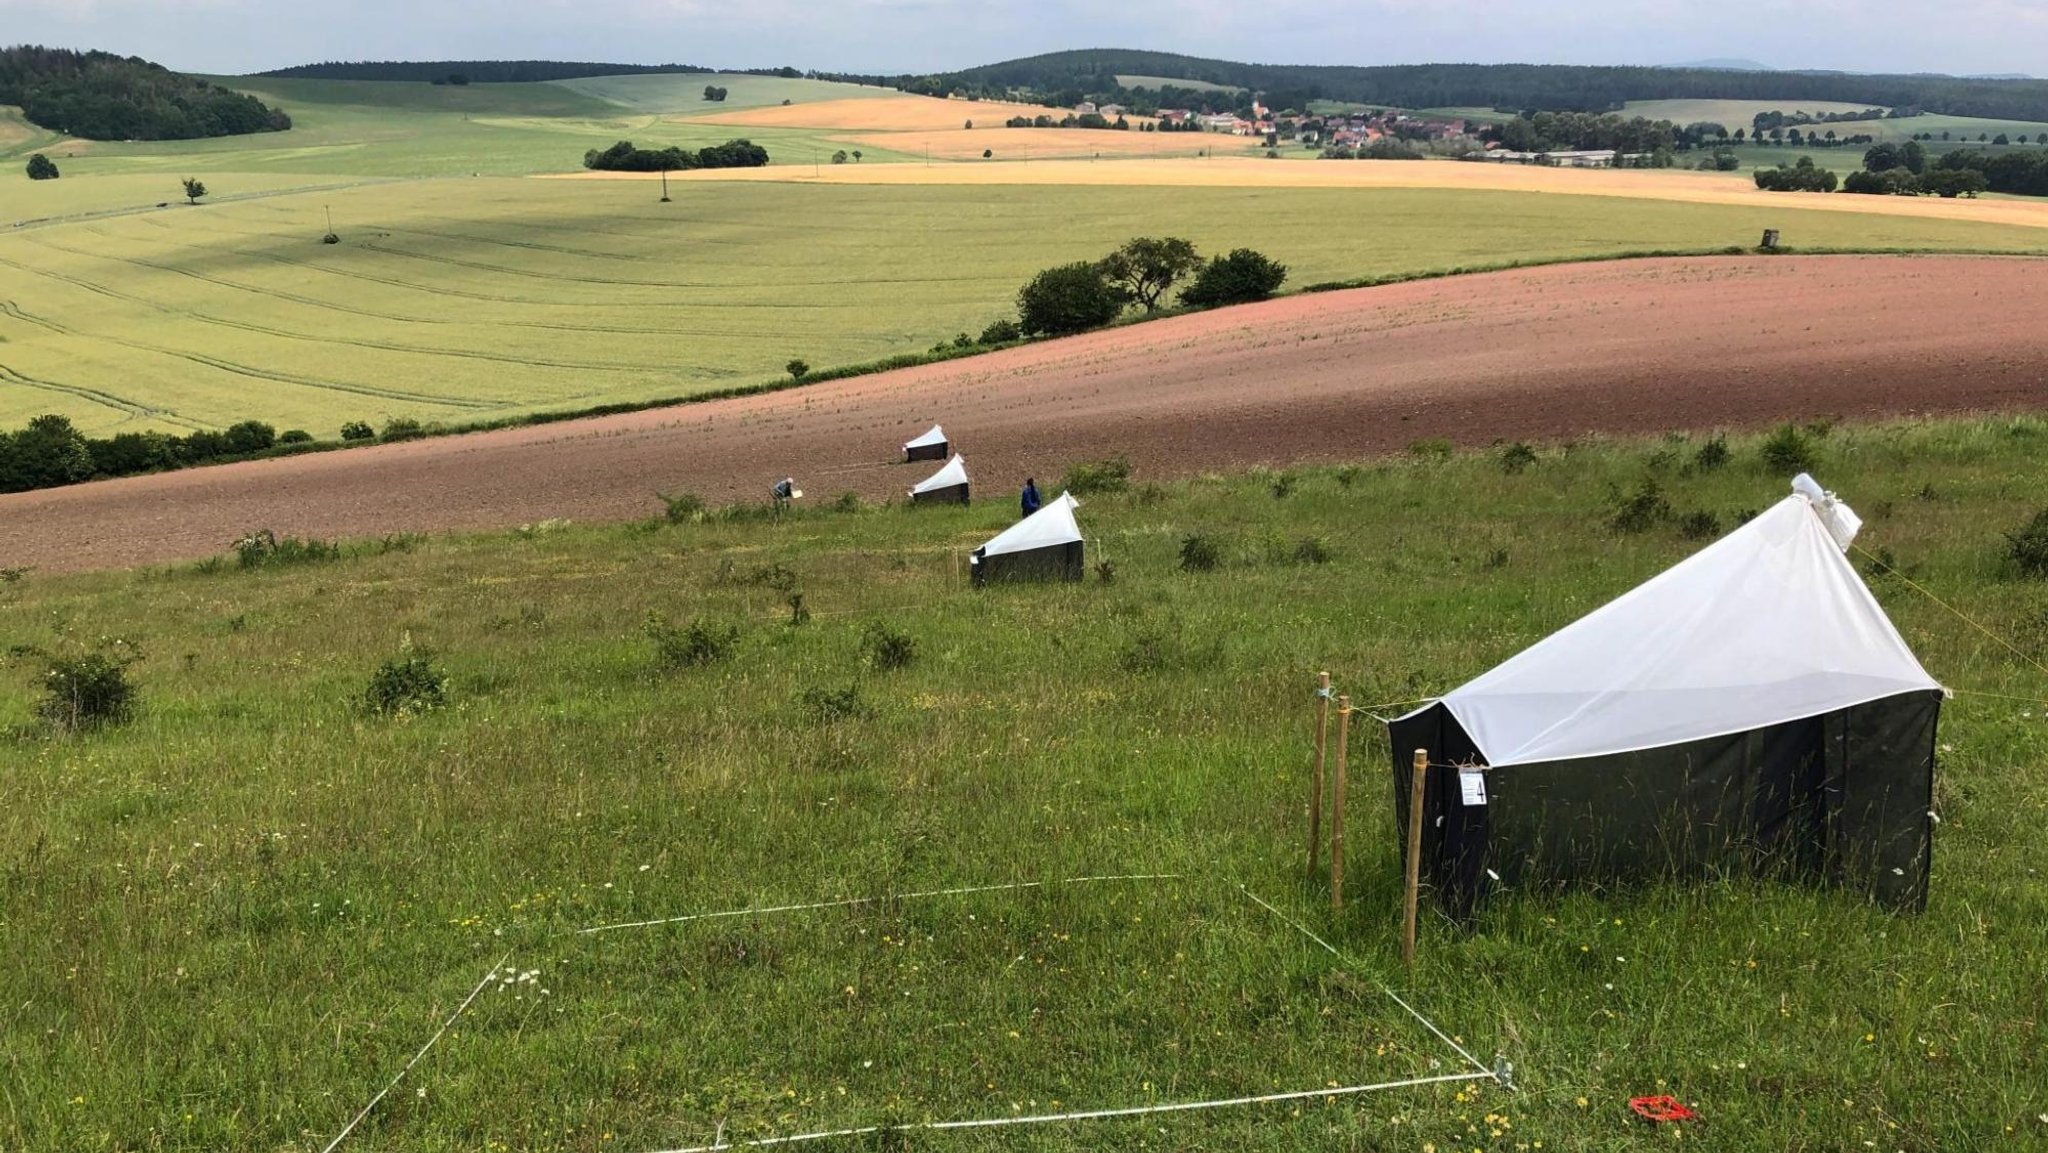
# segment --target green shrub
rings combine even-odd
[[[362,441],[374,439],[376,435],[375,431],[368,423],[360,421],[351,421],[342,425],[340,431],[341,439],[346,442]]]
[[[1135,673],[1153,673],[1162,671],[1178,663],[1184,655],[1184,647],[1178,633],[1155,627],[1140,630],[1131,636],[1118,653],[1118,664],[1124,671]]]
[[[1788,476],[1811,471],[1815,464],[1815,451],[1810,438],[1797,427],[1788,423],[1775,431],[1762,445],[1760,451],[1761,459],[1766,468],[1774,474]]]
[[[1700,471],[1714,471],[1726,465],[1732,457],[1724,436],[1717,436],[1701,444],[1694,454],[1693,463],[1694,468]]]
[[[687,492],[672,495],[657,491],[656,495],[664,507],[664,519],[671,524],[691,523],[703,518],[706,508],[705,502],[696,494]]]
[[[1221,547],[1216,539],[1206,534],[1196,533],[1183,538],[1179,552],[1180,567],[1185,571],[1196,572],[1212,571],[1221,566]]]
[[[815,723],[830,724],[846,720],[860,719],[871,715],[871,711],[862,699],[857,685],[850,684],[842,688],[830,690],[816,687],[807,688],[799,696],[800,709]]]
[[[1108,325],[1123,311],[1129,297],[1111,282],[1097,263],[1077,262],[1050,268],[1039,273],[1020,290],[1018,299],[1019,327],[1025,335],[1069,335]]]
[[[980,335],[979,342],[984,345],[993,345],[1013,342],[1022,339],[1023,334],[1018,322],[1009,318],[1000,318],[987,325]]]
[[[301,429],[291,429],[279,434],[276,443],[280,445],[292,445],[310,443],[315,439],[308,431]]]
[[[643,624],[643,632],[654,647],[657,667],[663,672],[711,663],[728,657],[736,645],[740,631],[737,625],[714,623],[700,617],[681,629],[672,626],[663,614],[650,611]]]
[[[36,181],[58,179],[61,175],[57,166],[43,152],[30,155],[26,168],[28,179]]]
[[[36,716],[54,728],[75,733],[123,723],[132,717],[137,703],[137,690],[127,677],[127,667],[140,657],[129,650],[112,655],[100,650],[74,657],[46,656],[42,699],[35,705]]]
[[[1071,494],[1078,496],[1118,492],[1127,488],[1132,468],[1127,458],[1117,457],[1101,461],[1077,463],[1068,469],[1062,481],[1062,487]]]
[[[417,419],[401,417],[389,420],[379,435],[379,439],[386,442],[396,442],[419,438],[427,434],[424,427]]]
[[[1538,462],[1537,452],[1525,442],[1516,441],[1501,448],[1498,459],[1500,466],[1504,472],[1511,475],[1518,474]]]
[[[277,439],[274,426],[258,421],[251,420],[237,423],[224,430],[223,435],[227,451],[232,454],[245,455],[267,450],[275,444]]]
[[[337,543],[308,538],[278,537],[270,529],[259,529],[231,543],[231,547],[242,569],[251,569],[338,560],[343,552]]]
[[[1252,249],[1241,248],[1211,260],[1201,268],[1193,281],[1179,296],[1183,304],[1197,308],[1208,308],[1259,301],[1271,297],[1285,282],[1287,268]]]
[[[1712,539],[1721,535],[1722,529],[1721,522],[1715,513],[1705,510],[1700,510],[1683,515],[1678,519],[1677,526],[1679,533],[1683,539],[1694,541]]]
[[[861,642],[861,649],[864,661],[874,670],[887,671],[907,667],[915,661],[917,646],[916,638],[880,622],[870,622],[864,630]]]
[[[799,575],[793,570],[777,562],[765,565],[757,566],[750,570],[743,579],[743,583],[756,586],[766,587],[785,594],[796,590],[800,580]]]
[[[800,358],[790,359],[785,367],[793,382],[800,382],[811,372],[811,366],[804,360]]]
[[[384,661],[373,673],[364,694],[364,702],[369,711],[384,716],[417,714],[440,707],[446,700],[446,677],[435,665],[427,652],[414,649],[408,636],[402,643],[400,653]]]
[[[2018,533],[2008,534],[2008,555],[2017,565],[2022,573],[2031,577],[2048,577],[2048,508],[2042,508]]]
[[[1610,527],[1619,532],[1631,534],[1644,532],[1671,517],[1671,508],[1655,479],[1645,478],[1633,493],[1624,497],[1617,492],[1615,508],[1609,519]]]
[[[1333,557],[1333,553],[1326,537],[1315,535],[1302,537],[1296,544],[1292,556],[1294,563],[1298,564],[1319,565],[1328,563]]]

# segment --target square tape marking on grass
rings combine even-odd
[[[393,1097],[405,1111],[387,1137],[426,1143],[438,1129],[476,1139],[503,1125],[513,1146],[543,1138],[569,1145],[599,1129],[611,1148],[693,1153],[908,1132],[1040,1126],[1346,1097],[1411,1086],[1496,1079],[1496,1075],[1343,953],[1276,907],[1241,888],[1165,873],[962,887],[694,914],[597,926],[556,936],[502,966],[437,1053],[435,1082]],[[1383,994],[1402,1010],[1397,1017],[1373,1010]]]

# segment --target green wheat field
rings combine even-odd
[[[339,558],[245,568],[236,562],[58,578],[12,572],[0,587],[0,632],[12,646],[0,682],[0,1149],[30,1151],[319,1151],[396,1075],[502,958],[498,975],[340,1149],[650,1151],[816,1130],[1196,1101],[1453,1074],[1463,1064],[1380,992],[1385,979],[1483,1061],[1512,1060],[1519,1092],[1476,1081],[1195,1113],[1000,1130],[869,1135],[823,1147],[1038,1150],[2000,1150],[2048,1145],[2048,886],[2048,677],[1915,589],[1938,595],[2038,660],[2048,649],[2048,587],[2007,560],[2007,542],[2048,493],[2048,421],[2019,418],[1809,429],[1817,474],[1869,519],[1857,563],[1932,673],[1959,691],[1942,718],[1931,908],[1893,917],[1847,894],[1747,880],[1497,899],[1468,930],[1426,915],[1417,970],[1401,973],[1389,749],[1365,712],[1351,734],[1347,907],[1337,915],[1303,860],[1314,673],[1375,708],[1448,689],[1702,546],[1678,526],[1724,530],[1788,491],[1746,437],[1718,469],[1701,465],[1702,436],[1545,446],[1518,472],[1498,450],[1194,480],[1088,496],[1080,512],[1095,570],[1085,584],[969,590],[962,555],[1012,518],[1006,501],[960,509],[821,504],[779,519],[746,508],[693,519],[344,543]],[[49,654],[130,653],[140,709],[128,725],[63,737],[34,719]],[[932,897],[579,935],[593,925],[928,890],[1132,874],[1175,876]],[[409,655],[446,677],[444,701],[384,716],[364,703],[378,665]],[[1652,481],[1673,515],[1637,535],[1609,527],[1616,501]],[[1665,1091],[1696,1106],[1700,1122],[1652,1132],[1625,1100]],[[662,666],[652,634],[674,641],[699,623],[703,661]],[[1177,557],[1195,534],[1218,546],[1220,569],[1184,572]],[[1246,898],[1241,885],[1338,947],[1334,957]]]

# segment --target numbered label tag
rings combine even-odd
[[[1485,806],[1487,802],[1484,774],[1480,768],[1467,767],[1459,769],[1459,779],[1461,802],[1464,806]]]

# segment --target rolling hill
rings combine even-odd
[[[1411,108],[1466,106],[1604,111],[1632,101],[1681,99],[1815,101],[1917,108],[1957,115],[2025,120],[2048,119],[2048,82],[1913,75],[1740,71],[1717,67],[1666,67],[1440,63],[1384,66],[1267,65],[1124,49],[1092,49],[1050,53],[945,74],[941,80],[964,89],[1025,89],[1045,93],[1076,91],[1095,97],[1119,92],[1118,76],[1190,81],[1265,92],[1273,106],[1301,105],[1319,99]]]

